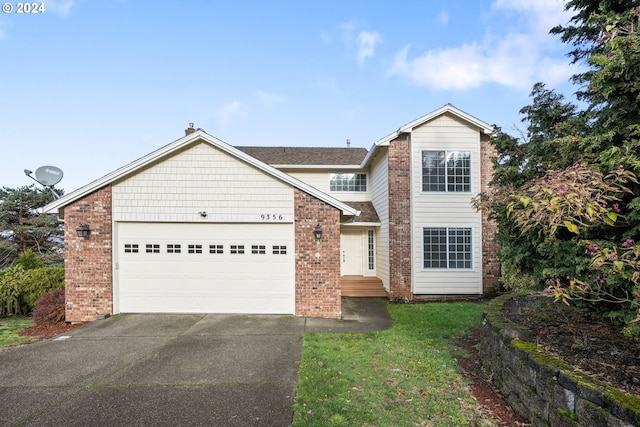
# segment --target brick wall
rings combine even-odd
[[[390,299],[412,299],[411,280],[411,205],[410,201],[411,191],[411,179],[410,138],[409,134],[405,134],[390,142],[388,154],[389,224],[389,249]]]
[[[340,259],[340,211],[337,209],[298,189],[294,189],[295,229],[295,236],[296,256],[295,260],[296,276],[296,287],[295,296],[297,316],[333,318],[341,318]],[[321,240],[317,242],[312,231],[319,222],[323,231]]]
[[[497,224],[489,219],[486,211],[482,211],[482,248],[483,270],[483,293],[488,293],[498,290],[500,274],[499,247],[495,239],[495,235],[497,232]],[[490,192],[490,188],[489,184],[492,178],[494,170],[492,158],[497,157],[497,151],[494,146],[490,143],[490,136],[481,133],[481,147],[480,151],[481,161],[481,192],[486,193]]]
[[[65,278],[66,322],[82,322],[96,320],[98,315],[112,314],[113,307],[112,244],[112,198],[111,187],[107,186],[88,195],[64,208],[65,224],[64,238],[65,242]],[[80,223],[88,224],[91,232],[87,238],[78,238],[76,228]]]

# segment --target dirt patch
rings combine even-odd
[[[542,296],[526,296],[512,299],[505,304],[503,313],[506,318],[517,324],[525,326],[532,331],[534,342],[562,361],[619,390],[632,395],[640,395],[640,341],[623,335],[620,327],[577,311],[561,303],[553,303],[553,299]]]
[[[52,338],[56,336],[64,333],[83,325],[82,323],[78,323],[74,324],[70,323],[63,323],[63,324],[47,326],[35,326],[21,330],[19,333],[19,335],[32,337],[31,338],[35,341]]]
[[[501,394],[485,379],[481,366],[481,361],[478,354],[478,346],[480,335],[480,328],[473,328],[470,335],[460,336],[455,338],[454,343],[459,347],[465,350],[464,354],[456,356],[456,360],[462,371],[463,376],[470,384],[470,388],[474,397],[483,407],[483,413],[480,414],[485,421],[490,421],[491,425],[507,427],[515,427],[528,425],[525,419],[521,417],[510,408]]]

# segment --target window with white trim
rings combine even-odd
[[[233,254],[244,254],[244,245],[230,245],[230,253]]]
[[[252,245],[252,254],[266,254],[266,246],[264,245]]]
[[[223,245],[219,245],[211,244],[209,246],[209,253],[212,254],[222,254],[224,253],[223,249]]]
[[[468,151],[428,151],[422,151],[422,190],[425,192],[471,192],[471,153]]]
[[[202,249],[202,245],[200,244],[188,244],[188,253],[191,254],[200,254],[203,252]]]
[[[423,227],[423,267],[426,269],[472,269],[472,229],[469,227]]]
[[[160,245],[158,244],[146,244],[145,247],[145,252],[148,253],[160,253]]]
[[[330,191],[341,192],[367,192],[367,173],[330,173]]]
[[[124,252],[127,253],[138,253],[139,251],[139,245],[137,244],[124,244]]]
[[[286,255],[287,253],[287,249],[286,245],[273,245],[272,249],[274,255]]]

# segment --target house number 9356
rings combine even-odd
[[[261,214],[260,217],[261,220],[266,221],[279,221],[283,220],[283,215],[281,214]]]

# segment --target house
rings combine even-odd
[[[486,189],[491,176],[493,151],[488,139],[494,128],[451,105],[447,105],[407,124],[374,143],[370,150],[346,147],[320,148],[296,147],[235,147],[191,126],[181,138],[43,207],[43,213],[57,213],[65,222],[66,319],[71,322],[91,321],[106,314],[156,312],[205,313],[270,313],[314,317],[341,318],[341,280],[346,277],[374,278],[392,300],[411,300],[426,297],[480,295],[496,288],[500,271],[494,239],[495,226],[469,204],[472,197]]]

